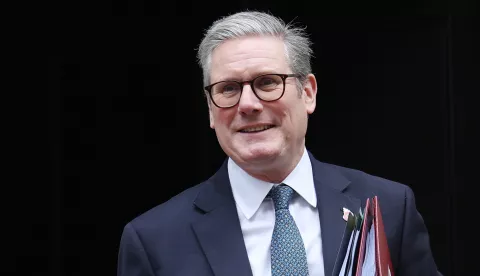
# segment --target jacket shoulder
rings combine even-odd
[[[325,166],[330,170],[334,171],[342,175],[351,182],[348,188],[355,192],[360,193],[366,193],[366,196],[371,197],[376,194],[381,194],[385,196],[392,196],[396,197],[400,196],[403,200],[406,192],[410,192],[411,188],[407,185],[403,183],[390,179],[376,175],[370,173],[362,170],[348,167],[342,166],[335,164],[320,162],[323,166]]]

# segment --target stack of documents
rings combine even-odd
[[[394,276],[388,245],[385,234],[378,198],[376,195],[373,199],[368,198],[364,210],[360,210],[356,215],[351,212],[346,213],[346,218],[347,221],[341,244],[338,252],[332,276]]]

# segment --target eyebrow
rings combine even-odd
[[[259,71],[251,75],[250,79],[247,80],[251,80],[257,77],[262,75],[275,74],[281,74],[283,73],[272,70],[265,70],[263,71]],[[225,78],[214,82],[229,81],[236,81],[240,82],[243,81],[247,81],[240,78],[234,77],[229,77]],[[214,83],[213,81],[212,83]]]

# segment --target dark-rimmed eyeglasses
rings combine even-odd
[[[208,93],[214,105],[220,108],[227,108],[232,107],[239,103],[245,82],[249,84],[253,92],[258,99],[269,102],[278,100],[282,97],[285,91],[285,80],[289,77],[301,77],[297,74],[265,74],[256,77],[252,80],[240,82],[238,81],[222,81],[214,83],[204,88]]]

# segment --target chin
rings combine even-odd
[[[281,147],[277,145],[259,143],[254,145],[251,144],[241,148],[237,153],[240,160],[244,162],[251,163],[260,163],[269,162],[279,156],[281,152]]]

